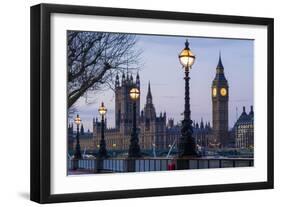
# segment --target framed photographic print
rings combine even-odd
[[[45,4],[41,4],[31,7],[31,200],[42,203],[111,199],[231,191],[273,188],[273,35],[273,19],[269,18],[233,16],[141,10]]]

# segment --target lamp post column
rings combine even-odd
[[[99,153],[99,157],[103,157],[103,158],[107,157],[106,142],[105,143],[104,128],[104,117],[102,114],[101,121],[101,137],[100,144]]]
[[[187,67],[185,70],[185,103],[184,114],[184,118],[182,122],[182,126],[181,133],[182,135],[180,139],[179,148],[179,155],[180,157],[187,156],[192,156],[197,154],[196,152],[196,148],[194,139],[192,136],[193,131],[191,118],[190,117],[191,112],[190,109],[190,102],[189,81],[190,79],[189,74],[189,70]]]
[[[104,115],[106,114],[107,110],[104,105],[104,103],[102,103],[99,109],[99,113],[101,114],[101,137],[99,150],[98,155],[99,158],[106,158],[108,157],[106,147],[106,145],[104,131],[105,130]]]
[[[80,145],[79,134],[79,125],[80,123],[77,123],[81,120],[80,119],[78,115],[77,114],[77,118],[75,118],[80,120],[77,122],[76,120],[77,127],[76,138],[76,144],[74,158],[76,159],[80,159],[82,158]]]
[[[133,105],[133,127],[131,135],[129,150],[129,157],[140,157],[141,155],[139,144],[138,133],[137,134],[136,119],[136,103],[134,100]]]
[[[79,168],[79,159],[81,159],[82,158],[80,146],[79,133],[79,125],[81,124],[81,120],[78,114],[77,113],[76,119],[75,117],[74,121],[77,126],[76,135],[76,143],[74,155],[73,166],[73,170],[75,170]]]

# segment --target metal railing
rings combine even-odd
[[[190,169],[198,169],[217,168],[240,167],[249,167],[254,165],[254,161],[253,158],[196,158],[184,159],[178,158],[174,159],[160,158],[147,158],[133,159],[112,158],[108,159],[83,159],[75,160],[77,159],[68,160],[68,170],[85,170],[89,173],[123,172],[136,172],[159,171],[173,170]]]

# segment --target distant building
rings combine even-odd
[[[137,87],[140,91],[140,82],[139,75],[136,76],[136,81],[134,81],[133,76],[127,74],[127,78],[123,73],[122,78],[121,83],[120,83],[118,74],[116,77],[115,86],[115,128],[108,128],[106,125],[105,136],[106,144],[108,150],[112,149],[125,150],[129,149],[133,119],[133,113],[132,109],[133,103],[129,95],[129,92],[132,87]],[[161,113],[158,115],[156,114],[156,110],[154,106],[153,101],[150,83],[148,85],[148,92],[146,98],[146,102],[143,110],[140,112],[140,99],[136,102],[137,114],[137,123],[139,134],[139,144],[142,150],[147,150],[152,149],[155,145],[156,149],[166,149],[168,144],[167,141],[167,136],[169,139],[169,135],[167,134],[166,117],[166,113]],[[95,149],[99,147],[101,127],[101,123],[96,117],[93,121],[93,141]]]
[[[79,137],[80,141],[80,146],[82,154],[84,150],[89,150],[93,149],[94,145],[93,141],[92,140],[93,134],[88,128],[87,132],[84,132],[84,128],[83,125],[81,125]]]
[[[84,130],[83,123],[80,128],[79,138],[81,151],[92,149],[94,148],[94,144],[92,139],[93,135],[93,133],[88,129],[86,133]],[[75,131],[74,130],[73,124],[69,124],[68,127],[68,152],[70,153],[74,152],[75,147],[76,143],[76,138],[77,132]]]
[[[148,88],[148,92],[146,98],[146,103],[143,110],[141,111],[141,115],[139,120],[140,134],[139,138],[140,140],[140,147],[143,149],[149,149],[153,146],[154,146],[158,149],[166,149],[166,135],[167,137],[166,128],[166,112],[162,113],[162,112],[157,116],[155,107],[154,106],[152,99],[152,95],[150,86],[149,82]]]
[[[181,135],[181,124],[177,123],[178,124],[174,124],[174,120],[170,118],[168,121],[166,129],[167,136],[166,137],[166,148],[169,149],[173,146],[175,148],[177,148],[178,147],[179,139]]]
[[[243,111],[240,116],[236,122],[234,126],[235,136],[235,147],[238,148],[252,148],[254,145],[254,117],[253,106],[251,106],[251,109],[248,115],[246,112],[245,107],[243,107]]]
[[[212,129],[209,122],[204,125],[203,120],[202,118],[199,126],[199,124],[194,122],[193,127],[193,136],[195,139],[196,145],[199,147],[209,147],[209,140],[212,139]]]
[[[212,83],[212,92],[211,90],[212,96],[212,107],[213,129],[213,136],[211,141],[210,139],[210,145],[216,147],[227,147],[228,145],[229,140],[228,123],[228,111],[229,93],[229,89],[228,82],[225,77],[224,72],[224,68],[221,60],[221,56],[220,54],[218,64],[216,70],[216,74],[214,79]]]

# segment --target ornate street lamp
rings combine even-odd
[[[190,107],[189,82],[190,78],[189,76],[189,72],[193,64],[194,64],[195,58],[194,54],[191,51],[189,47],[189,43],[187,39],[185,43],[185,48],[183,49],[179,55],[179,60],[185,71],[185,103],[184,114],[184,118],[182,122],[181,136],[179,142],[179,157],[188,156],[193,156],[197,155],[196,151],[196,147],[194,138],[192,136],[193,131],[192,126],[192,121],[190,117],[191,114]]]
[[[101,116],[101,140],[100,140],[98,156],[100,158],[106,158],[107,156],[106,144],[104,134],[104,130],[105,126],[104,121],[104,117],[107,111],[107,109],[105,107],[103,102],[102,101],[101,105],[98,110]]]
[[[76,159],[80,159],[82,158],[80,146],[79,135],[79,125],[80,125],[82,120],[81,119],[77,113],[77,117],[74,120],[75,124],[77,125],[76,140],[76,144],[74,158]]]
[[[133,127],[131,135],[129,150],[128,157],[132,158],[133,157],[141,157],[141,153],[139,145],[139,141],[138,136],[136,124],[136,103],[139,98],[140,94],[140,92],[138,88],[132,88],[130,91],[130,96],[133,101]]]

